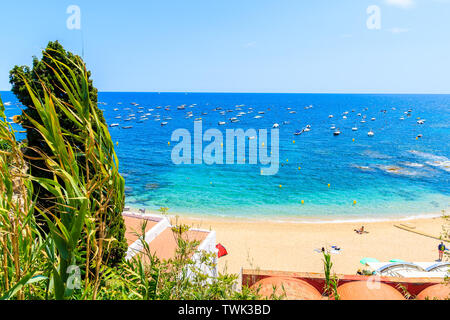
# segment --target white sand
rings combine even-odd
[[[193,227],[216,230],[217,236],[217,241],[225,246],[229,254],[219,259],[219,270],[238,274],[241,268],[258,268],[264,270],[272,270],[306,272],[323,272],[322,254],[316,253],[313,249],[319,249],[323,246],[338,245],[342,251],[338,254],[332,254],[332,260],[334,264],[334,272],[341,274],[355,274],[362,265],[358,262],[365,257],[372,257],[384,262],[393,259],[400,259],[413,262],[435,261],[438,257],[437,247],[440,241],[397,228],[393,225],[402,223],[414,226],[416,230],[437,236],[441,235],[444,222],[443,218],[433,218],[404,221],[372,222],[356,223],[282,223],[262,221],[249,221],[201,218],[191,218],[180,216],[179,223],[184,223]],[[363,224],[368,234],[360,235],[355,233],[354,229],[361,227]]]

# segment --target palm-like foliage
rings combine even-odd
[[[5,300],[15,296],[19,299],[24,299],[24,290],[28,290],[27,285],[39,281],[46,279],[43,275],[43,266],[39,263],[41,251],[45,244],[37,230],[33,214],[34,206],[32,200],[32,184],[24,169],[26,166],[20,144],[15,140],[14,131],[6,120],[3,103],[0,98],[0,141],[7,147],[0,151],[0,257],[1,261],[0,276],[0,297]]]
[[[44,159],[48,171],[53,174],[53,179],[34,177],[37,182],[52,194],[54,206],[50,208],[36,208],[46,220],[60,257],[59,266],[53,270],[54,287],[57,298],[69,297],[73,289],[67,287],[67,269],[72,265],[86,259],[85,277],[98,279],[102,266],[108,259],[109,247],[118,240],[110,237],[112,233],[107,224],[108,216],[115,214],[116,207],[123,208],[124,194],[124,180],[118,172],[118,163],[113,144],[107,128],[99,119],[89,97],[87,73],[83,63],[74,60],[72,66],[68,66],[56,60],[52,60],[59,69],[53,69],[56,77],[69,98],[70,104],[65,103],[48,90],[44,90],[44,101],[38,98],[29,84],[25,81],[29,94],[41,121],[28,119],[35,127],[51,151],[49,155],[39,150],[33,150]],[[57,109],[63,112],[77,128],[76,133],[64,130],[59,121]],[[87,76],[80,82],[71,69],[76,68]],[[74,148],[70,141],[79,141],[85,150]],[[67,77],[63,71],[68,72],[72,77]]]

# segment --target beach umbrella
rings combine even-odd
[[[370,262],[378,262],[380,261],[374,258],[364,258],[360,260],[360,263],[364,265]]]

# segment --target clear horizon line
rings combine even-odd
[[[163,93],[196,94],[202,93],[221,94],[310,94],[339,95],[450,95],[450,92],[446,93],[439,93],[421,92],[417,93],[407,92],[264,92],[230,91],[124,91],[102,90],[98,90],[99,93]],[[12,90],[7,90],[1,89],[0,92],[8,92],[12,93]]]

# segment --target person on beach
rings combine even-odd
[[[359,234],[368,233],[364,230],[364,226],[361,227],[361,228],[357,230],[358,229],[354,229],[355,232]]]
[[[444,252],[445,252],[446,248],[444,244],[443,243],[442,241],[438,246],[439,256],[439,257],[438,261],[442,261]]]

